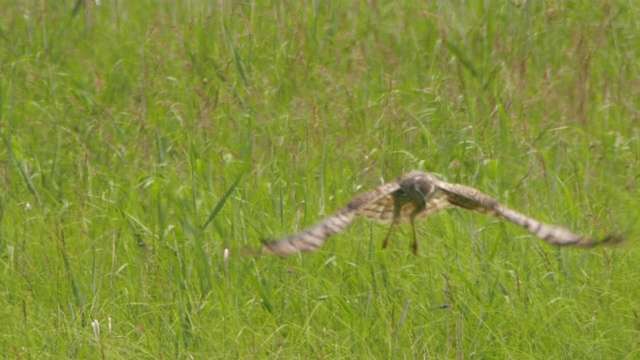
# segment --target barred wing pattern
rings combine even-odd
[[[268,254],[287,255],[302,252],[309,252],[314,251],[325,243],[328,237],[342,231],[363,211],[373,204],[379,201],[383,202],[388,201],[392,193],[399,189],[399,184],[392,182],[360,195],[355,198],[346,206],[317,224],[306,229],[301,232],[287,237],[275,242],[264,244],[262,251],[263,254]]]
[[[611,235],[600,241],[574,233],[566,228],[544,223],[513,210],[474,188],[462,185],[447,183],[428,173],[412,171],[391,182],[356,197],[347,206],[315,225],[301,232],[271,243],[265,244],[262,249],[263,254],[289,255],[294,253],[315,251],[324,244],[329,237],[344,230],[356,217],[361,215],[369,219],[383,223],[392,223],[383,245],[384,249],[395,226],[403,222],[411,222],[413,233],[412,250],[417,253],[417,239],[414,223],[414,219],[428,216],[448,207],[457,207],[474,211],[504,219],[522,227],[549,244],[561,246],[593,247],[597,245],[621,243],[623,239],[618,235]]]
[[[559,246],[593,247],[606,244],[610,245],[619,243],[623,241],[621,235],[610,235],[603,239],[598,241],[588,237],[575,233],[564,227],[547,224],[513,210],[504,205],[487,195],[482,193],[476,189],[462,185],[440,182],[437,187],[447,194],[449,203],[455,206],[466,209],[472,210],[492,216],[502,218],[522,227],[549,244]]]

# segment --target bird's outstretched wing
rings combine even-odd
[[[378,188],[362,194],[353,199],[349,204],[342,208],[336,213],[326,218],[320,222],[298,233],[270,243],[265,243],[261,250],[261,254],[274,254],[282,256],[302,252],[309,252],[314,251],[326,243],[327,238],[342,231],[347,228],[356,217],[364,213],[368,217],[386,218],[389,212],[383,205],[382,207],[375,205],[379,202],[385,204],[390,201],[393,208],[393,200],[391,194],[399,189],[399,185],[396,181],[379,186]]]
[[[592,247],[606,244],[611,245],[623,242],[623,236],[614,234],[608,236],[601,240],[597,240],[581,235],[575,233],[564,227],[547,224],[513,210],[497,201],[491,197],[474,188],[462,185],[447,183],[439,180],[436,185],[437,189],[446,194],[447,201],[454,206],[483,213],[492,216],[502,218],[522,227],[547,243],[558,246],[563,246]]]

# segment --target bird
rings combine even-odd
[[[418,254],[418,244],[415,224],[415,220],[427,217],[444,209],[454,207],[470,210],[509,221],[525,229],[546,243],[557,246],[570,246],[589,248],[601,245],[611,245],[623,242],[623,237],[618,234],[612,234],[599,241],[576,233],[564,227],[545,223],[516,211],[499,202],[490,196],[473,187],[443,181],[433,174],[419,171],[411,171],[390,182],[355,197],[345,206],[332,215],[298,233],[273,241],[264,241],[259,253],[266,255],[270,254],[282,256],[316,251],[325,244],[329,237],[343,231],[359,216],[382,223],[391,224],[382,244],[383,249],[387,247],[391,235],[399,224],[409,222],[412,228],[412,238],[411,249],[414,254]]]

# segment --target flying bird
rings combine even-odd
[[[547,224],[513,210],[475,188],[441,181],[433,174],[417,171],[413,171],[401,176],[392,182],[384,184],[372,190],[359,195],[336,213],[316,224],[296,234],[271,242],[265,242],[261,250],[261,254],[273,254],[284,256],[304,252],[312,252],[323,246],[329,237],[346,229],[356,217],[361,216],[378,222],[391,224],[381,247],[385,248],[395,227],[407,221],[412,225],[413,237],[411,248],[415,255],[419,251],[414,220],[434,214],[445,208],[456,207],[475,211],[506,220],[522,227],[549,244],[559,246],[573,246],[587,248],[599,245],[620,243],[624,239],[619,235],[611,235],[599,241],[575,233],[564,227]]]

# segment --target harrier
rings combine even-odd
[[[412,251],[417,254],[418,246],[414,221],[419,218],[423,218],[449,207],[457,207],[474,211],[504,219],[522,227],[549,244],[560,246],[573,246],[587,248],[605,244],[613,244],[622,242],[622,237],[618,235],[611,235],[599,241],[574,233],[566,228],[544,223],[513,210],[474,188],[462,185],[449,183],[440,180],[432,174],[413,170],[391,182],[355,197],[350,203],[322,221],[298,233],[273,242],[265,243],[260,253],[267,254],[274,254],[282,256],[298,253],[315,251],[325,243],[329,237],[342,231],[357,217],[361,215],[369,219],[384,223],[392,223],[381,247],[385,248],[394,229],[399,223],[410,222],[413,232]]]

